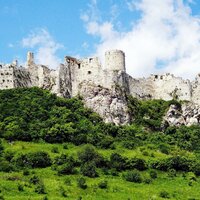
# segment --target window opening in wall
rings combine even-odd
[[[163,76],[161,76],[160,78],[162,81],[163,77]]]
[[[94,58],[89,58],[89,60],[90,64],[91,62],[93,59]]]
[[[78,69],[80,69],[80,64],[78,64]]]
[[[91,71],[88,71],[88,74],[91,74]]]
[[[156,80],[158,77],[158,75],[155,75]]]
[[[4,78],[2,81],[5,82]]]

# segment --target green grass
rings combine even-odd
[[[28,176],[24,176],[22,171],[9,173],[0,172],[0,194],[7,200],[41,200],[45,197],[51,200],[59,200],[63,199],[76,200],[80,199],[91,200],[133,200],[158,200],[165,199],[160,197],[160,191],[166,191],[169,193],[170,199],[178,199],[183,200],[196,199],[200,199],[200,178],[197,178],[197,181],[193,181],[189,187],[189,173],[187,173],[184,177],[182,173],[177,173],[177,176],[172,178],[166,173],[157,171],[158,175],[158,178],[154,180],[149,184],[144,183],[133,183],[125,181],[122,177],[122,172],[117,176],[105,175],[101,173],[98,178],[91,178],[85,177],[88,187],[86,190],[77,187],[77,180],[81,175],[72,175],[58,176],[57,172],[48,167],[49,168],[37,169],[29,169],[30,173]],[[23,142],[17,141],[12,144],[10,144],[5,141],[3,143],[6,151],[11,151],[19,153],[26,152],[33,152],[38,150],[42,150],[48,152],[52,158],[63,153],[70,155],[76,156],[78,151],[83,147],[70,144],[67,143],[68,149],[64,149],[62,144],[35,143],[29,142]],[[99,150],[99,152],[108,157],[113,152],[117,152],[130,158],[135,156],[150,159],[159,158],[157,157],[164,158],[168,156],[158,151],[150,150],[146,147],[142,147],[132,150],[122,149],[119,144],[116,150]],[[30,178],[34,175],[37,175],[44,183],[46,190],[46,194],[37,194],[35,191],[35,186],[29,183]],[[98,188],[98,183],[102,180],[108,180],[108,189],[102,189]],[[144,178],[149,178],[148,170],[141,173]],[[52,153],[52,147],[58,147],[58,153]],[[23,185],[24,190],[19,192],[18,188],[18,184]],[[68,178],[71,182],[71,185],[67,185],[64,181]],[[143,152],[147,150],[148,154],[144,156]],[[148,155],[155,154],[153,158]],[[65,192],[65,198],[63,195],[63,189]]]

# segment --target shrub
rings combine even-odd
[[[110,162],[109,164],[110,168],[113,168],[117,170],[117,171],[121,171],[126,169],[127,167],[127,159],[121,156],[120,154],[116,153],[112,153],[110,157]]]
[[[23,172],[23,175],[26,176],[30,175],[30,171],[27,169],[26,168]]]
[[[87,188],[86,179],[82,177],[81,176],[78,180],[77,178],[77,186],[83,189],[86,189]]]
[[[145,178],[144,181],[144,183],[149,184],[152,182],[152,179],[148,178]]]
[[[18,191],[24,191],[24,188],[22,184],[18,184]]]
[[[0,163],[0,171],[7,172],[13,171],[14,169],[12,163],[8,162],[10,161],[5,160],[1,160]]]
[[[152,179],[156,179],[158,176],[157,177],[157,172],[153,170],[152,169],[149,173],[149,174]]]
[[[166,191],[164,190],[160,192],[159,196],[163,198],[170,198],[170,194]]]
[[[15,160],[16,165],[20,166],[21,167],[39,168],[43,168],[47,167],[51,165],[51,159],[48,153],[41,151],[37,151],[39,152],[33,152],[26,154],[22,154],[18,156]]]
[[[41,194],[46,194],[46,191],[44,190],[46,190],[45,187],[44,183],[43,182],[39,182],[36,186],[35,191],[36,193]]]
[[[159,148],[160,152],[164,153],[165,154],[169,154],[170,149],[169,145],[165,144],[166,143],[161,143],[158,148]]]
[[[104,138],[103,138],[98,142],[98,146],[104,149],[106,149],[110,148],[114,141],[114,139],[110,136],[104,136]]]
[[[73,162],[68,162],[62,165],[57,168],[58,174],[64,174],[68,175],[71,174],[75,174],[76,172],[75,168],[73,167],[75,167]]]
[[[58,147],[54,146],[53,148],[52,146],[51,152],[54,153],[59,153]]]
[[[147,169],[147,165],[145,160],[140,158],[131,158],[133,159],[129,160],[129,168],[132,169],[134,168],[140,170],[140,171],[145,170]]]
[[[141,183],[142,181],[142,177],[139,171],[137,170],[132,170],[134,171],[129,171],[125,173],[124,173],[123,177],[124,177],[126,181],[138,183]]]
[[[5,200],[4,196],[2,195],[0,195],[0,200]]]
[[[98,183],[98,187],[102,189],[106,189],[108,186],[108,182],[105,180],[103,180]]]
[[[40,181],[39,177],[35,175],[33,175],[30,179],[29,181],[30,183],[35,185],[39,183]]]
[[[61,186],[59,189],[61,196],[66,197],[68,197],[67,193],[63,187]]]
[[[176,177],[176,170],[172,169],[169,169],[168,174],[168,176],[172,178],[175,177]]]
[[[94,162],[87,162],[89,163],[84,163],[81,167],[80,172],[81,170],[82,175],[87,176],[93,178],[98,176],[98,174],[96,170],[96,167]]]
[[[63,145],[63,149],[68,149],[68,147],[67,143],[64,143]]]
[[[71,186],[72,185],[71,180],[70,178],[66,178],[64,182],[67,186]]]

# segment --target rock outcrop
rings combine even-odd
[[[117,125],[122,125],[130,123],[130,119],[128,111],[127,100],[124,92],[118,87],[114,87],[114,85],[112,89],[105,88],[99,85],[95,85],[94,83],[85,81],[79,85],[79,90],[80,94],[83,98],[85,105],[90,108],[94,111],[98,113],[104,120],[106,122],[113,123]]]
[[[191,103],[185,103],[180,106],[180,107],[176,105],[171,105],[169,109],[163,119],[164,121],[164,123],[168,123],[171,126],[176,126],[185,125],[187,126],[196,125],[200,123],[200,106],[196,104],[194,104],[190,102]]]

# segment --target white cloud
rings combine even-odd
[[[89,15],[87,10],[87,21],[85,21],[86,25],[87,33],[96,36],[100,37],[100,41],[97,45],[96,52],[101,58],[105,51],[111,49],[122,49],[126,54],[126,64],[127,72],[134,77],[146,76],[152,73],[158,73],[169,72],[179,76],[182,76],[186,78],[193,78],[196,74],[200,72],[200,17],[192,15],[190,7],[191,0],[189,0],[185,3],[181,0],[142,0],[138,1],[132,0],[124,0],[127,4],[127,8],[133,12],[136,10],[141,12],[141,17],[137,22],[133,21],[130,21],[131,29],[126,32],[120,32],[115,29],[115,24],[111,21],[103,21],[99,20],[93,15]]]
[[[28,36],[28,37],[23,38],[22,41],[22,46],[28,48],[32,48],[36,49],[35,58],[35,62],[39,64],[43,64],[55,69],[59,64],[61,62],[60,58],[56,56],[56,52],[64,46],[58,43],[57,43],[46,29],[38,29],[30,33]]]

